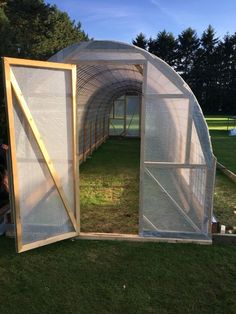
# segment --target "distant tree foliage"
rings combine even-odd
[[[76,25],[74,21],[71,21],[67,13],[61,11],[55,6],[47,4],[42,0],[7,0],[2,8],[8,23],[8,29],[10,26],[10,31],[8,32],[7,45],[4,46],[5,54],[9,55],[20,56],[26,58],[40,59],[44,60],[48,58],[53,54],[65,47],[73,43],[83,40],[88,40],[88,36],[81,28],[80,22]]]
[[[200,104],[205,114],[223,114],[236,115],[236,33],[232,35],[228,34],[222,39],[217,38],[213,27],[209,25],[199,38],[195,30],[190,27],[184,30],[175,38],[173,34],[166,32],[166,30],[159,32],[156,37],[148,40],[142,33],[142,42],[147,42],[145,49],[161,58],[174,68],[184,79],[190,85]],[[132,43],[142,48],[137,38],[140,38],[140,33]]]
[[[148,44],[148,41],[143,33],[141,31],[141,33],[137,35],[136,39],[132,41],[133,45],[135,45],[143,49],[146,49]]]
[[[176,62],[177,54],[177,41],[172,33],[169,33],[165,30],[158,33],[156,38],[154,39],[150,38],[148,42],[148,51],[158,56],[172,66],[174,66]]]
[[[68,14],[59,10],[56,6],[46,4],[44,0],[0,0],[0,56],[6,56],[41,60],[47,59],[58,51],[74,43],[89,40],[88,35],[82,30],[80,22],[77,24],[69,18]],[[5,112],[3,98],[3,84],[0,84],[0,138],[4,138],[6,133]],[[0,69],[0,78],[2,83],[2,66]]]
[[[197,35],[196,31],[191,28],[187,28],[186,30],[182,31],[177,40],[177,52],[176,69],[181,75],[182,73],[183,78],[187,80],[190,77],[192,68],[196,58],[196,53],[199,47],[200,43],[200,41]]]

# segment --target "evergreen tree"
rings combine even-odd
[[[63,48],[74,43],[89,40],[88,36],[81,28],[81,24],[71,21],[67,13],[59,11],[57,7],[45,3],[44,0],[6,0],[0,2],[0,56],[20,57],[24,58],[45,60]],[[0,88],[0,121],[1,125],[0,134],[0,138],[4,137],[6,131],[4,106],[3,105],[3,86],[1,83]],[[2,81],[2,66],[0,72],[0,78]]]
[[[218,86],[218,90],[219,108],[221,113],[232,114],[236,114],[236,106],[235,102],[236,96],[236,34],[232,35],[227,34],[217,48],[217,53],[218,61],[217,59],[218,71],[218,81],[217,79]]]
[[[199,47],[200,43],[200,41],[197,35],[196,31],[189,27],[181,33],[178,37],[177,61],[177,65],[176,69],[182,76],[191,86],[191,72],[193,64],[195,59],[196,53]]]
[[[133,45],[137,46],[143,49],[146,49],[147,47],[148,41],[143,33],[142,32],[140,33],[136,36],[135,40],[132,40]]]
[[[6,15],[4,11],[5,4],[0,4],[0,55],[4,55],[3,54],[5,51],[5,47],[9,45],[10,39],[10,24],[9,20]]]
[[[41,59],[45,60],[46,59],[59,50],[73,43],[83,40],[88,40],[88,36],[81,29],[81,24],[75,25],[74,21],[71,21],[67,13],[59,11],[56,6],[50,6],[49,4],[45,4],[43,0],[8,0],[5,9],[5,14],[10,22],[11,30],[11,42],[6,48],[6,53],[9,55],[16,55],[26,58]]]
[[[158,56],[174,67],[190,86],[197,97],[204,112],[214,114],[220,113],[225,114],[236,114],[236,106],[235,102],[236,96],[236,33],[232,35],[227,34],[221,41],[216,36],[215,31],[210,24],[199,39],[193,28],[188,28],[181,33],[176,40],[172,34],[165,31],[159,32],[155,39],[151,38],[148,41],[148,51]]]
[[[169,33],[164,30],[157,34],[157,37],[154,39],[150,38],[148,44],[148,51],[159,57],[165,61],[171,66],[175,66],[176,62],[177,54],[177,41],[174,36],[171,32]]]
[[[192,80],[192,87],[194,92],[198,99],[201,104],[204,113],[215,113],[215,108],[219,106],[218,102],[217,87],[217,77],[216,72],[218,71],[217,58],[217,54],[216,52],[219,39],[215,37],[215,31],[210,24],[207,29],[203,33],[200,40],[201,45],[196,53],[196,57],[194,60],[193,68],[191,72]]]
[[[233,36],[232,34],[230,41],[231,47],[231,53],[229,57],[229,77],[230,77],[229,81],[229,85],[228,90],[229,90],[228,97],[229,101],[227,101],[225,112],[232,115],[236,115],[236,34],[235,32]]]

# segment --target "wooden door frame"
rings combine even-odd
[[[77,137],[78,133],[77,118],[76,84],[76,75],[77,77],[76,65],[52,62],[37,61],[33,60],[12,58],[7,58],[3,58],[5,82],[5,91],[7,107],[7,111],[9,130],[9,137],[11,161],[10,167],[12,179],[12,186],[10,189],[10,195],[13,207],[14,216],[17,252],[22,252],[28,250],[61,240],[77,236],[80,231],[80,212],[79,189],[78,183],[79,171],[77,154],[78,150]],[[52,163],[40,134],[28,107],[23,95],[12,71],[10,66],[17,66],[33,68],[67,70],[71,72],[71,93],[72,115],[72,144],[73,166],[74,197],[75,211],[75,216],[70,207],[60,182],[60,179]],[[19,177],[18,177],[16,151],[16,145],[14,121],[13,100],[13,94],[16,96],[19,107],[32,133],[40,151],[63,204],[74,229],[74,231],[50,237],[44,240],[39,240],[29,244],[22,244],[22,224],[20,212]]]

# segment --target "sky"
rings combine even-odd
[[[45,0],[50,4],[56,4],[59,9],[68,13],[71,18],[76,22],[80,21],[85,32],[91,37],[98,40],[115,40],[130,43],[141,31],[145,34],[147,38],[156,36],[159,31],[165,30],[172,33],[176,36],[189,26],[195,29],[200,36],[210,23],[213,26],[218,37],[222,37],[228,32],[231,34],[236,32],[236,0]]]

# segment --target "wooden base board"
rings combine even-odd
[[[79,158],[79,162],[80,164],[85,161],[86,161],[87,157],[91,155],[93,152],[95,150],[107,140],[108,136],[109,135],[105,135],[104,137],[99,140],[95,143],[89,148],[84,152],[79,155],[78,160]]]
[[[219,234],[213,234],[213,244],[217,244],[232,245],[236,245],[236,234],[221,234],[217,233]]]
[[[234,182],[236,183],[236,174],[231,171],[228,169],[223,165],[218,162],[217,163],[217,168],[220,170],[228,177]]]
[[[107,240],[124,241],[145,242],[156,242],[177,243],[189,243],[204,244],[208,245],[212,244],[212,240],[202,240],[190,239],[170,238],[146,237],[142,237],[138,235],[132,234],[127,234],[107,233],[92,233],[88,232],[88,233],[84,232],[80,232],[79,236],[78,236],[74,239],[78,240],[82,239],[89,240]]]

